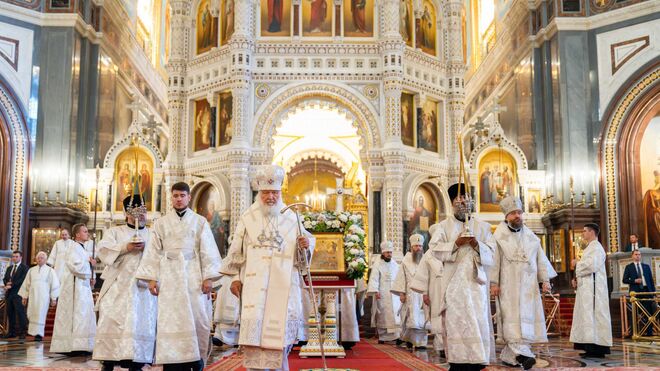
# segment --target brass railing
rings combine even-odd
[[[660,292],[630,292],[630,300],[632,307],[632,340],[656,340],[660,339],[660,323],[659,319],[660,311]]]
[[[3,299],[0,299],[0,334],[5,335],[7,334],[8,328],[8,319],[6,313],[6,302],[3,297]]]

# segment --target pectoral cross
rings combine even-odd
[[[353,193],[352,189],[348,188],[343,188],[343,178],[336,178],[336,188],[327,188],[326,193],[329,195],[336,195],[336,206],[335,211],[338,213],[343,212],[343,199],[344,195],[352,195]]]

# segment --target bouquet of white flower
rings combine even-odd
[[[321,233],[325,232],[344,233],[344,256],[346,263],[346,272],[348,277],[352,279],[358,279],[363,277],[367,267],[365,259],[365,237],[366,233],[363,227],[363,219],[361,214],[353,214],[349,212],[343,212],[339,213],[328,211],[321,212],[308,212],[302,214],[303,218],[302,222],[305,229],[311,233]]]

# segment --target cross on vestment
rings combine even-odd
[[[352,189],[348,188],[343,188],[343,178],[336,178],[336,188],[327,188],[326,193],[329,195],[336,195],[336,205],[335,212],[339,213],[344,211],[343,206],[343,199],[344,195],[352,195],[353,193]]]

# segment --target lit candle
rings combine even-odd
[[[592,187],[592,193],[595,194],[596,192],[596,187],[599,179],[598,178],[598,171],[594,172],[594,177]]]

